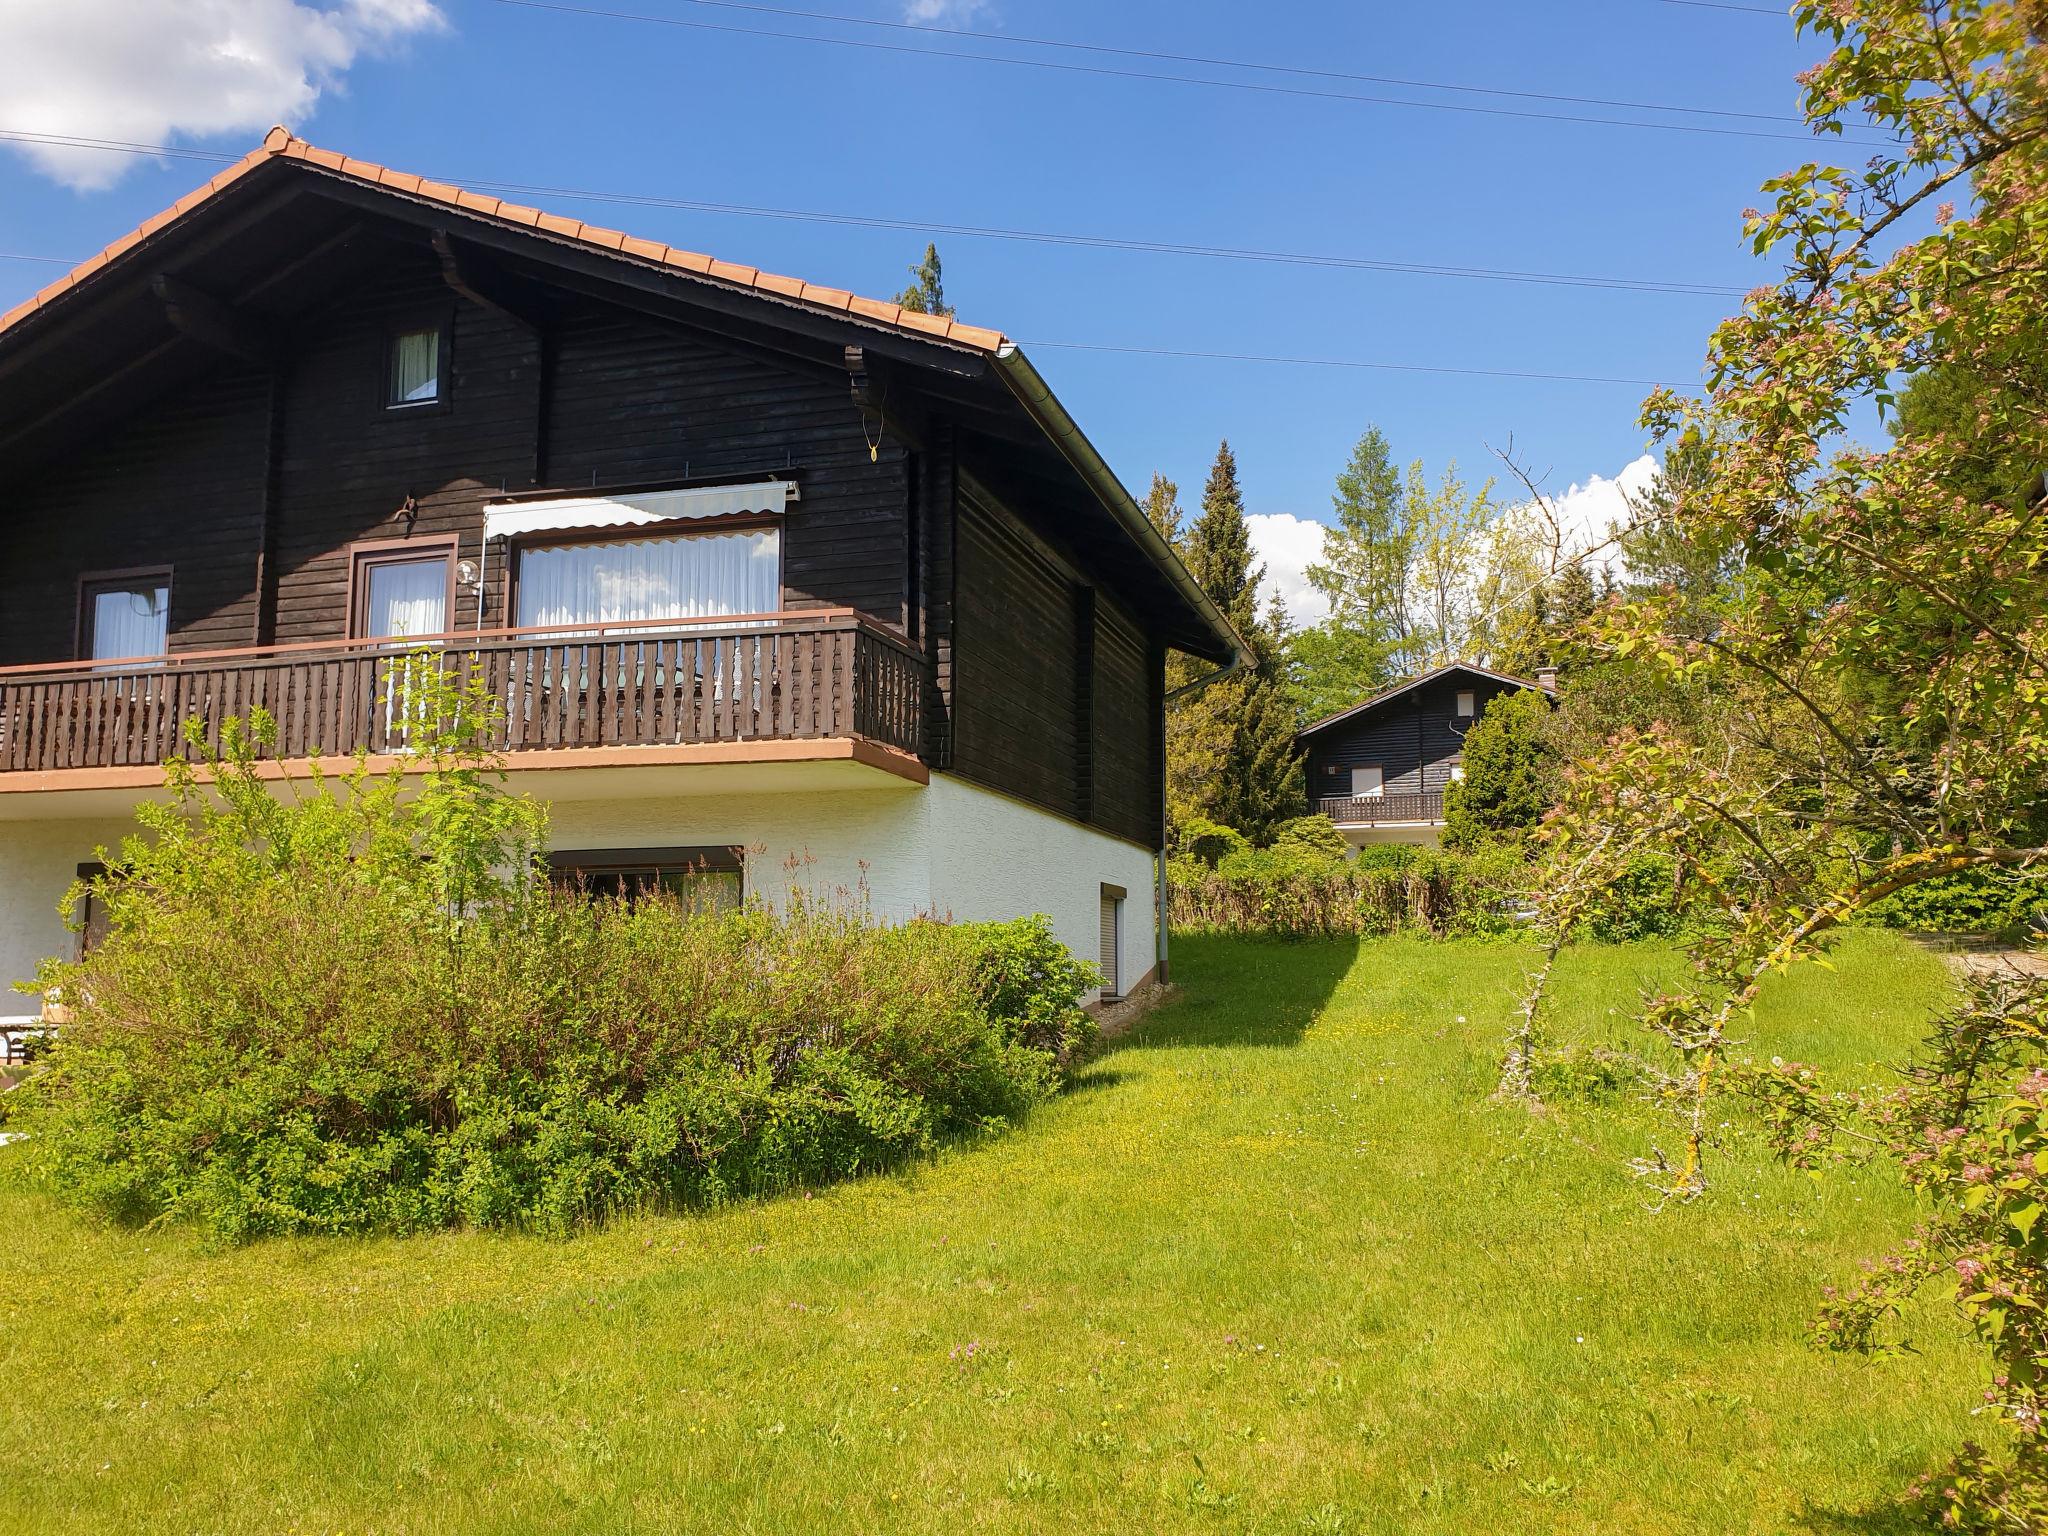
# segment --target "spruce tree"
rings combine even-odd
[[[897,302],[906,310],[940,317],[953,317],[955,309],[946,303],[944,295],[942,265],[935,244],[928,244],[924,260],[908,269],[914,282],[898,295]]]
[[[1282,665],[1284,613],[1260,614],[1257,591],[1264,569],[1254,565],[1235,460],[1227,441],[1221,445],[1204,492],[1201,511],[1186,534],[1182,554],[1192,574],[1246,642],[1249,653],[1243,670],[1190,696],[1171,711],[1168,726],[1168,790],[1170,815],[1177,824],[1199,817],[1231,826],[1256,842],[1267,842],[1280,822],[1300,813],[1300,771],[1294,748],[1295,716]]]
[[[1178,550],[1182,539],[1182,512],[1178,502],[1178,484],[1155,471],[1142,507],[1148,519],[1170,546]]]

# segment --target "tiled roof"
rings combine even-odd
[[[260,147],[0,317],[0,334],[63,296],[133,248],[205,204],[241,178],[273,160],[299,160],[354,181],[391,190],[607,252],[611,252],[821,310],[838,313],[994,354],[1010,346],[1003,333],[909,310],[896,303],[867,299],[848,292],[727,262],[389,168],[314,146],[280,126],[271,128]]]

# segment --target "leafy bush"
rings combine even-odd
[[[1243,834],[1232,828],[1200,817],[1189,819],[1180,829],[1178,841],[1182,855],[1213,869],[1230,855],[1247,851],[1252,846]]]
[[[1893,927],[1945,933],[2001,934],[2021,932],[2037,924],[2048,912],[2048,889],[2040,879],[2001,869],[1977,868],[1929,879],[1906,888],[1874,905],[1865,915],[1867,921]]]
[[[1654,854],[1638,854],[1624,865],[1618,877],[1609,884],[1587,919],[1588,935],[1603,942],[1624,942],[1652,938],[1671,938],[1680,934],[1684,926],[1675,891],[1676,866],[1671,858]]]
[[[1351,853],[1350,845],[1331,817],[1321,814],[1313,814],[1283,822],[1276,832],[1273,847],[1277,850],[1330,859],[1344,859]]]
[[[1409,929],[1434,934],[1500,934],[1512,929],[1528,884],[1529,868],[1513,848],[1487,847],[1464,855],[1414,847],[1397,856],[1367,849],[1356,860],[1340,862],[1270,849],[1231,855],[1215,872],[1181,859],[1170,867],[1170,914],[1175,929],[1183,931],[1275,934],[1283,936],[1380,935]]]
[[[188,1220],[224,1241],[295,1232],[413,1231],[459,1223],[564,1232],[626,1205],[712,1201],[854,1174],[1014,1118],[1051,1093],[1092,1028],[1078,1003],[1092,976],[1053,942],[1046,922],[882,927],[856,908],[791,894],[784,906],[708,915],[660,894],[632,902],[549,890],[533,857],[545,830],[539,809],[504,793],[466,725],[489,701],[439,698],[417,686],[431,715],[414,735],[427,770],[417,790],[361,771],[273,795],[251,766],[269,724],[228,733],[228,761],[213,764],[217,800],[183,764],[169,769],[174,804],[141,812],[150,836],[129,839],[93,887],[112,930],[80,963],[47,965],[42,977],[75,1013],[26,1093],[32,1159],[61,1197],[120,1221]]]

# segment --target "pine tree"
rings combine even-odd
[[[897,301],[902,308],[915,312],[941,317],[952,317],[956,311],[945,302],[941,260],[934,244],[928,244],[923,261],[908,268],[914,282],[899,295]]]
[[[1377,640],[1392,641],[1407,631],[1407,577],[1413,538],[1409,530],[1402,481],[1385,438],[1377,426],[1370,426],[1360,438],[1338,479],[1332,501],[1335,523],[1324,532],[1322,559],[1305,570],[1309,584],[1329,600],[1332,619],[1349,628],[1363,628]]]
[[[1142,507],[1148,519],[1170,546],[1178,550],[1183,534],[1181,509],[1178,504],[1178,485],[1155,470]]]
[[[1200,817],[1235,828],[1257,843],[1267,841],[1280,822],[1300,813],[1302,790],[1294,743],[1296,720],[1282,664],[1285,616],[1277,610],[1261,615],[1257,591],[1264,569],[1254,565],[1235,460],[1227,441],[1221,445],[1204,493],[1201,512],[1185,536],[1182,552],[1192,574],[1244,639],[1250,652],[1243,670],[1190,696],[1171,710],[1168,725],[1168,794],[1170,814],[1176,825]]]

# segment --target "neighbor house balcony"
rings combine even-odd
[[[1327,797],[1318,801],[1316,808],[1340,827],[1433,827],[1443,822],[1443,795],[1441,791],[1390,792],[1374,796]]]
[[[276,723],[277,739],[266,755],[283,762],[365,756],[378,766],[404,766],[413,752],[403,699],[420,666],[437,665],[455,683],[477,680],[495,704],[488,742],[513,770],[606,765],[748,764],[851,759],[918,782],[927,661],[899,636],[846,610],[741,616],[700,622],[644,621],[456,633],[401,640],[359,640],[0,669],[0,798],[6,791],[153,785],[167,756],[185,752],[185,722],[197,720],[209,747],[219,747],[224,722],[262,708]]]

